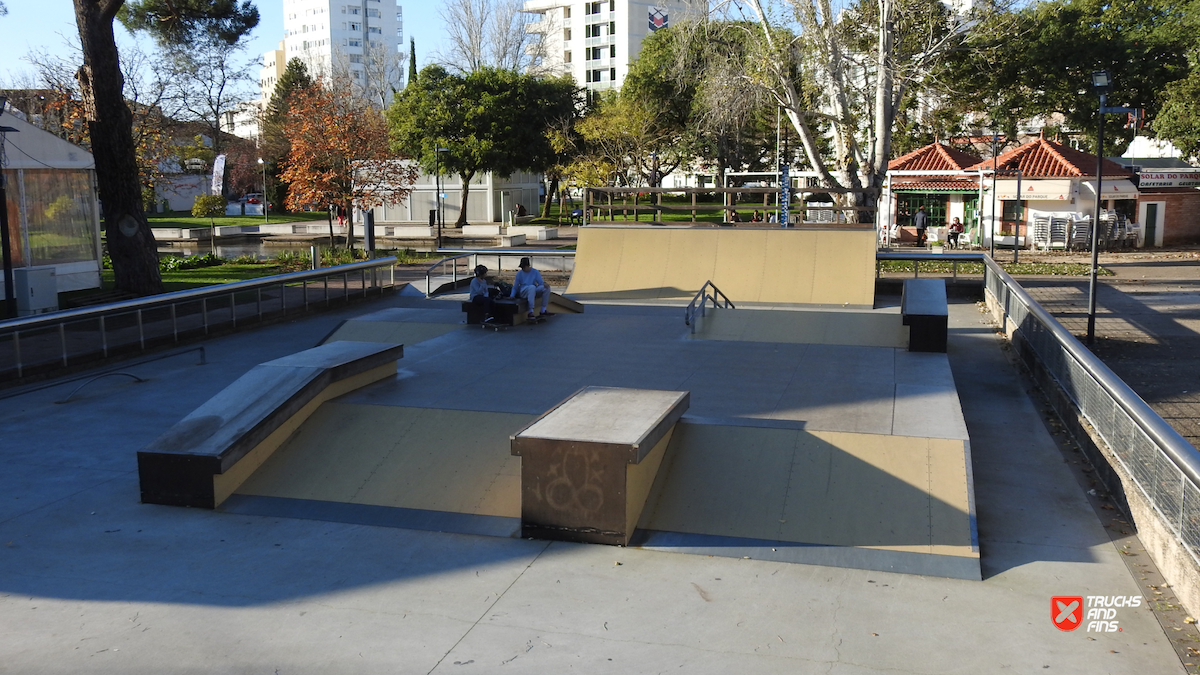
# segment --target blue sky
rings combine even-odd
[[[0,86],[10,86],[18,82],[21,73],[32,73],[32,67],[23,59],[32,49],[40,48],[52,53],[66,56],[72,51],[67,40],[78,41],[72,0],[5,0],[9,13],[0,19]],[[399,0],[404,13],[405,41],[416,36],[418,61],[421,67],[430,62],[431,54],[440,47],[445,39],[443,23],[438,13],[439,3],[426,0],[411,1]],[[262,53],[275,48],[283,33],[282,0],[256,0],[261,20],[247,44],[249,53],[261,57]],[[117,22],[116,30],[119,45],[133,40]],[[252,76],[257,79],[257,71]]]

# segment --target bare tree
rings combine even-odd
[[[223,142],[221,137],[223,117],[250,98],[249,86],[253,81],[250,72],[258,60],[245,57],[242,43],[204,42],[182,49],[163,50],[160,54],[169,80],[164,105],[169,115],[179,120],[203,122],[208,128],[215,154],[221,154]]]
[[[783,110],[800,139],[806,158],[825,186],[854,190],[852,206],[871,207],[874,203],[863,188],[880,188],[890,155],[893,124],[901,101],[914,87],[920,87],[937,65],[954,49],[966,44],[981,21],[981,11],[958,15],[934,0],[864,0],[836,6],[832,0],[726,0],[713,8],[717,16],[737,20],[733,23],[711,22],[698,23],[701,31],[741,30],[751,32],[754,51],[731,56],[734,74],[767,94]],[[823,125],[828,127],[832,146],[832,158],[822,153]],[[983,11],[1000,11],[999,3]]]
[[[436,55],[439,61],[449,67],[464,73],[474,72],[484,67],[492,67],[521,72],[534,73],[540,69],[545,41],[540,39],[539,32],[545,33],[546,26],[530,29],[533,16],[522,11],[523,0],[449,0],[442,5],[440,12],[450,38],[448,51]]]

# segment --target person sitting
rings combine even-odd
[[[488,268],[483,265],[478,265],[474,270],[475,275],[470,282],[469,301],[474,304],[483,308],[485,318],[483,323],[489,323],[494,321],[491,292],[491,289],[486,278]]]
[[[742,222],[741,221],[737,211],[735,210],[730,211],[729,222],[734,223]]]
[[[758,210],[754,210],[751,218],[751,222],[758,223],[763,222],[763,217],[762,213]]]
[[[534,310],[536,297],[540,295],[542,300],[540,313],[544,316],[552,315],[547,310],[550,293],[550,289],[545,283],[540,272],[531,266],[530,258],[522,257],[519,264],[520,269],[517,273],[512,289],[511,296],[515,298],[520,297],[526,300],[528,307],[528,318],[535,318]]]
[[[955,216],[948,228],[947,236],[948,244],[953,248],[959,248],[959,237],[964,231],[964,227],[959,218]]]

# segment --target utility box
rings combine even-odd
[[[59,310],[56,272],[54,266],[19,267],[13,270],[14,278],[14,291],[18,316],[28,316]]]

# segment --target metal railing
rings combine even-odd
[[[76,309],[0,322],[0,379],[7,379],[10,373],[21,379],[32,369],[53,369],[121,353],[135,352],[166,343],[178,343],[182,337],[207,334],[215,328],[262,320],[265,316],[305,310],[314,303],[332,304],[394,287],[394,257],[379,259],[150,296],[93,307]],[[343,288],[331,291],[330,281],[340,278]],[[320,282],[324,289],[311,293],[313,282]],[[361,287],[352,290],[355,280]]]
[[[698,309],[701,319],[706,315],[706,303],[711,300],[714,308],[736,309],[736,308],[726,295],[708,279],[685,309],[685,324],[691,328],[691,332],[695,334],[696,326],[696,313]],[[713,289],[711,294],[707,293],[707,288]]]
[[[1003,320],[1015,326],[1014,337],[1024,343],[1102,440],[1148,502],[1199,566],[1200,544],[1200,452],[1174,429],[1128,386],[1042,307],[993,260],[985,258],[985,288],[1003,313]]]
[[[914,278],[919,277],[919,263],[924,262],[952,262],[952,279],[958,279],[958,263],[983,263],[987,255],[981,252],[951,253],[927,253],[885,252],[881,251],[876,253],[876,277],[880,278],[882,274],[881,261],[912,261]]]
[[[438,249],[438,252],[456,254],[440,260],[429,267],[425,275],[425,289],[426,297],[432,297],[440,288],[433,288],[433,279],[438,278],[448,278],[452,288],[457,288],[460,280],[468,280],[474,276],[474,268],[479,264],[481,259],[495,258],[497,262],[493,270],[503,269],[503,259],[529,257],[533,267],[539,268],[539,261],[558,259],[562,262],[557,269],[567,272],[573,271],[576,250],[540,249],[521,249],[507,250],[485,249]],[[515,263],[511,268],[516,269]]]

